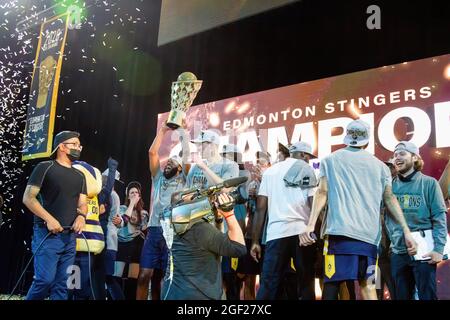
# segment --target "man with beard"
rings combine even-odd
[[[35,215],[34,220],[32,248],[34,255],[34,279],[26,297],[27,300],[44,300],[49,294],[51,300],[66,300],[68,296],[68,289],[67,282],[68,276],[67,269],[74,264],[76,252],[76,233],[81,233],[85,225],[87,210],[86,181],[84,175],[72,166],[72,162],[80,158],[81,147],[78,132],[68,131],[63,131],[55,135],[52,155],[56,154],[56,159],[39,163],[34,169],[29,179],[23,198],[23,204]],[[63,228],[71,225],[72,232]]]
[[[151,215],[148,226],[148,232],[142,252],[138,282],[137,292],[136,296],[137,300],[147,300],[149,283],[151,281],[152,300],[160,300],[161,283],[162,277],[167,267],[168,253],[168,249],[164,238],[160,220],[164,210],[170,203],[172,194],[183,189],[186,181],[185,171],[187,167],[183,169],[183,165],[187,163],[187,157],[189,154],[189,141],[185,130],[182,128],[176,129],[182,141],[182,147],[183,161],[179,156],[175,155],[169,158],[162,172],[160,165],[159,150],[165,134],[170,131],[173,132],[169,127],[162,126],[155,138],[149,150],[149,165],[153,183],[152,206]]]
[[[341,283],[350,280],[358,280],[360,285],[362,297],[366,300],[377,300],[375,287],[369,282],[375,275],[378,246],[381,238],[380,205],[383,200],[390,214],[401,225],[402,235],[405,239],[405,251],[410,255],[416,254],[417,246],[405,221],[402,210],[392,192],[391,183],[392,179],[388,167],[366,150],[370,139],[370,126],[362,120],[354,120],[347,126],[344,143],[348,146],[336,151],[321,161],[318,188],[314,196],[312,212],[305,230],[300,236],[300,245],[307,246],[316,242],[313,236],[316,222],[323,208],[328,204],[328,211],[325,219],[324,234],[326,238],[324,249],[324,281],[323,300],[337,300]]]
[[[406,219],[409,228],[414,232],[419,232],[422,237],[428,234],[432,238],[434,247],[427,253],[422,256],[408,257],[402,230],[399,225],[388,216],[386,223],[391,240],[391,266],[392,276],[395,282],[396,299],[405,300],[414,298],[415,287],[417,288],[419,300],[436,300],[436,266],[443,260],[443,253],[447,238],[446,208],[441,189],[436,179],[421,173],[424,163],[420,156],[418,147],[410,141],[401,141],[396,147],[394,151],[395,164],[398,170],[398,176],[393,183],[393,192],[397,197]]]

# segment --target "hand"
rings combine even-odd
[[[120,214],[119,216],[118,214],[114,216],[112,220],[112,222],[116,227],[120,227],[120,226],[122,222],[122,217],[121,219]]]
[[[313,239],[310,234],[314,232],[314,227],[308,226],[307,226],[304,232],[299,235],[299,246],[308,246],[313,244],[317,241]]]
[[[165,134],[167,132],[172,130],[171,128],[164,124],[160,129],[159,131],[163,134]]]
[[[234,205],[234,199],[229,195],[225,193],[223,193],[218,195],[216,203],[216,207],[219,215],[224,216],[225,218],[232,214],[233,209]]]
[[[134,205],[133,206],[137,204],[139,202],[140,198],[141,197],[137,194],[133,196],[130,199],[130,204]]]
[[[73,224],[71,229],[76,233],[81,234],[81,233],[85,226],[85,218],[79,215],[75,220]]]
[[[433,251],[432,251],[428,253],[424,255],[423,254],[423,258],[431,257],[430,258],[432,259],[428,261],[428,264],[437,264],[442,261],[443,257],[443,255],[437,252]]]
[[[407,249],[408,255],[413,256],[417,254],[417,244],[410,232],[407,232],[404,234],[405,242]]]
[[[60,224],[56,219],[52,218],[45,224],[47,224],[47,228],[51,233],[55,234],[63,231],[64,230]]]
[[[192,160],[200,169],[204,169],[206,166],[206,165],[198,153],[192,153],[191,158],[192,156]]]
[[[256,167],[255,165],[254,171],[254,175],[255,179],[260,181],[262,177],[262,171],[260,166],[258,164]]]
[[[255,243],[253,243],[251,247],[250,254],[253,259],[258,263],[261,258],[261,246],[259,244]]]
[[[111,157],[110,157],[107,162],[107,165],[110,170],[116,170],[118,166],[118,161],[114,159]]]

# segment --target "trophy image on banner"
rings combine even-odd
[[[171,95],[171,110],[169,114],[167,122],[167,126],[172,129],[176,129],[181,126],[184,119],[187,111],[192,104],[196,96],[202,85],[202,81],[197,79],[197,78],[193,73],[189,72],[184,72],[178,76],[177,81],[172,82]]]
[[[51,56],[49,56],[43,60],[40,65],[39,70],[39,89],[37,103],[37,108],[41,108],[45,106],[47,101],[48,94],[49,88],[53,80],[54,75],[56,70],[56,60]]]

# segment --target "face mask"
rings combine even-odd
[[[67,154],[68,158],[72,161],[75,161],[79,159],[80,158],[80,154],[81,154],[80,150],[74,149],[70,149],[69,154]]]

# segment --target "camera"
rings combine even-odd
[[[182,234],[191,228],[194,224],[204,220],[211,222],[215,219],[217,209],[215,205],[217,197],[223,188],[229,188],[238,186],[247,180],[247,177],[241,177],[239,178],[229,179],[220,184],[203,189],[191,189],[174,193],[171,200],[171,206],[165,211],[165,215],[170,215],[170,220],[176,234]],[[234,190],[228,194],[233,198],[233,202],[224,204],[219,207],[220,210],[225,211],[231,211],[235,204],[240,204],[245,203],[246,200],[242,193],[241,187]]]

